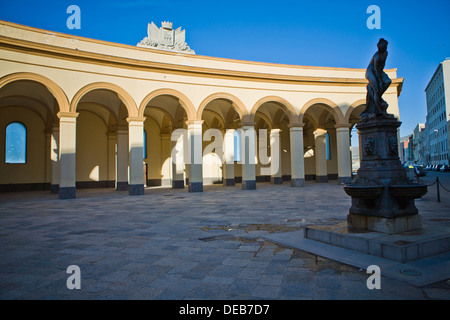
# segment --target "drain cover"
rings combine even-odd
[[[403,274],[410,276],[419,276],[423,274],[419,271],[411,269],[407,269],[399,271]]]

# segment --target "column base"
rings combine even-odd
[[[228,179],[223,179],[223,185],[226,186],[235,186],[235,180],[234,178],[230,178]]]
[[[53,194],[58,194],[59,192],[59,184],[51,184],[50,187],[50,193]]]
[[[203,182],[190,182],[188,186],[188,191],[191,192],[203,192]]]
[[[255,190],[256,188],[256,180],[243,180],[242,183],[242,190]]]
[[[352,178],[350,177],[338,177],[338,184],[348,184],[352,182]]]
[[[75,199],[76,197],[76,187],[59,187],[59,199]]]
[[[124,191],[128,190],[128,182],[117,182],[116,185],[116,191]]]
[[[296,178],[292,179],[291,177],[291,187],[303,187],[305,183],[305,179],[301,178]]]
[[[372,231],[390,234],[394,234],[408,231],[417,230],[422,228],[422,218],[419,214],[407,216],[398,217],[394,218],[387,218],[371,216],[358,215],[352,214],[348,214],[347,217],[348,226],[350,227],[367,231]]]
[[[138,184],[134,185],[129,185],[128,189],[129,193],[129,195],[144,195],[144,185],[142,184]]]
[[[184,182],[184,180],[173,180],[172,183],[172,188],[175,189],[183,189],[185,185]]]
[[[320,176],[316,175],[316,182],[319,183],[327,183],[328,181],[328,176]]]
[[[282,177],[271,177],[271,183],[274,184],[283,184],[283,180]]]

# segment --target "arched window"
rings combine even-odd
[[[240,130],[235,130],[234,133],[234,161],[239,162],[241,161],[241,151],[242,153],[241,146],[241,137]]]
[[[5,151],[5,163],[26,163],[26,148],[27,132],[26,127],[22,123],[18,122],[11,122],[6,128]]]

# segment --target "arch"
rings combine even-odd
[[[108,111],[111,117],[113,117],[114,122],[117,123],[118,121],[118,119],[116,115],[112,112],[110,112],[110,109],[106,105],[96,102],[83,102],[78,104],[81,105],[79,106],[86,104],[91,104],[99,107],[100,108]],[[83,111],[88,111],[94,113],[99,116],[96,112],[90,109],[86,108],[87,109],[83,109]],[[105,123],[108,128],[109,124],[105,122]]]
[[[78,91],[73,98],[70,105],[70,112],[76,112],[76,109],[79,102],[84,95],[91,91],[99,89],[104,89],[112,91],[116,93],[125,106],[128,112],[129,117],[137,117],[137,108],[134,100],[129,94],[129,93],[122,88],[115,84],[104,82],[95,82],[97,83],[92,83],[85,86]]]
[[[99,118],[100,118],[100,119],[107,129],[108,128],[110,127],[109,124],[101,115],[90,109],[84,109],[80,111],[85,112],[86,112],[94,115]]]
[[[6,104],[4,105],[0,104],[0,108],[17,107],[23,108],[32,112],[36,114],[45,123],[49,120],[44,118],[43,114],[38,111],[37,108],[33,108],[30,106],[21,104],[11,103],[10,104]],[[23,96],[25,97],[19,97],[24,100],[28,100],[35,104],[38,104],[48,110],[47,106],[44,104],[39,100],[29,97]],[[3,101],[9,102],[7,101],[10,100],[17,98],[13,96],[9,96],[2,98],[2,100]]]
[[[253,119],[256,115],[259,117],[263,119],[267,124],[270,130],[272,129],[273,125],[271,119],[264,114],[264,113],[258,111],[253,115]]]
[[[258,110],[261,105],[267,102],[273,102],[277,103],[280,107],[287,115],[289,120],[289,124],[294,125],[300,124],[299,123],[297,115],[297,114],[294,108],[291,103],[284,99],[280,97],[276,96],[269,96],[262,98],[256,102],[251,111],[251,115],[254,116]]]
[[[224,129],[226,128],[224,119],[216,112],[215,111],[206,109],[206,110],[203,111],[210,113],[216,120],[217,118],[217,120],[222,128]]]
[[[303,122],[303,118],[307,110],[312,106],[317,104],[322,105],[334,116],[337,125],[345,123],[344,115],[343,114],[341,110],[337,104],[330,100],[325,98],[318,98],[308,101],[301,109],[299,115],[299,120],[301,124]]]
[[[218,92],[220,93],[215,93],[210,95],[204,99],[201,103],[199,108],[197,112],[197,118],[200,120],[202,116],[202,113],[205,108],[208,104],[214,100],[219,99],[224,99],[228,100],[232,102],[232,105],[239,115],[240,119],[242,120],[244,116],[248,114],[247,110],[241,100],[239,99],[235,96],[231,94],[223,92]]]
[[[179,103],[184,109],[188,117],[188,120],[196,120],[196,114],[195,109],[192,103],[185,95],[180,92],[176,90],[167,88],[157,89],[150,93],[144,98],[139,107],[138,114],[139,117],[143,117],[145,109],[147,105],[153,98],[164,95],[168,95],[173,96],[179,99]]]
[[[68,99],[66,95],[59,85],[58,85],[53,81],[48,78],[41,75],[27,72],[20,72],[11,74],[5,76],[0,79],[0,90],[4,86],[12,82],[23,80],[35,81],[45,86],[49,92],[53,95],[57,102],[59,107],[59,112],[69,112],[70,108]]]
[[[351,104],[345,114],[344,118],[346,123],[349,123],[350,117],[353,110],[362,105],[365,105],[366,103],[366,99],[360,99]]]
[[[151,107],[151,108],[164,114],[164,116],[168,118],[172,126],[175,121],[172,115],[166,110],[162,108],[154,106]],[[145,115],[145,108],[144,110],[143,117],[147,116],[148,117],[152,117],[149,115]]]
[[[314,130],[318,128],[319,128],[319,126],[317,122],[311,115],[305,114],[303,118],[303,120],[307,119],[312,125],[314,129]],[[302,122],[305,124],[306,126],[306,122]]]

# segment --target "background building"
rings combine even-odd
[[[400,138],[399,142],[400,148],[400,159],[401,163],[408,162],[412,161],[411,152],[411,150],[412,148],[410,143],[412,135],[410,135]]]
[[[447,105],[447,98],[450,93],[450,58],[447,58],[446,60],[440,63],[425,90],[426,94],[427,108],[427,114],[426,125],[429,136],[430,152],[430,158],[431,164],[449,164],[449,136],[448,131],[449,111]]]
[[[413,144],[413,160],[415,163],[424,165],[425,163],[424,150],[423,151],[424,146],[423,141],[425,139],[424,134],[425,128],[425,124],[423,123],[418,123],[413,132],[412,138]]]

